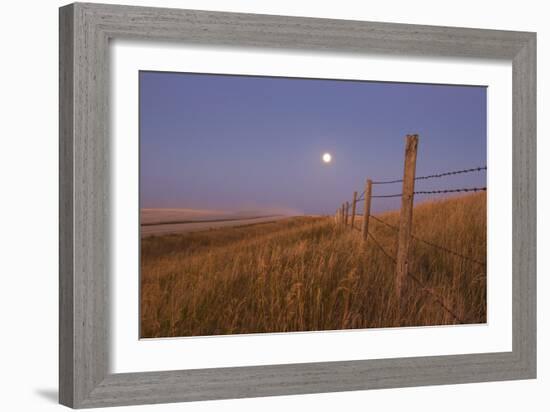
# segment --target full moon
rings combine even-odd
[[[323,162],[326,163],[330,163],[332,158],[331,154],[329,153],[324,153],[322,157]]]

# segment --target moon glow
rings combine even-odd
[[[332,159],[332,157],[330,153],[324,153],[322,157],[323,162],[326,163],[330,163]]]

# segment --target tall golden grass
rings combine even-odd
[[[415,241],[411,253],[411,271],[423,286],[409,280],[409,296],[401,312],[394,291],[394,263],[370,240],[364,244],[358,231],[336,226],[330,217],[297,217],[281,221],[234,228],[226,228],[194,233],[143,238],[141,248],[141,337],[165,337],[392,327],[486,322],[486,270],[483,266]],[[484,193],[419,204],[414,210],[413,233],[418,237],[483,262],[486,258],[486,198]],[[370,230],[379,243],[390,255],[395,256],[397,235],[392,229],[371,219]],[[398,225],[398,212],[390,212],[376,216],[393,225]],[[458,319],[442,308],[441,303],[451,310]]]

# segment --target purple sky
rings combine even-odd
[[[486,87],[304,79],[153,72],[140,72],[140,207],[169,207],[225,209],[287,208],[310,214],[332,214],[343,201],[351,198],[353,190],[362,192],[366,177],[378,180],[402,177],[405,134],[419,133],[417,176],[486,165]],[[478,186],[486,186],[486,176],[483,172],[417,182],[416,190]],[[398,208],[400,199],[373,199],[373,212]],[[401,185],[374,186],[375,194],[400,193]],[[324,152],[332,153],[333,161],[329,166],[320,161]],[[416,196],[415,202],[422,201],[427,196]]]

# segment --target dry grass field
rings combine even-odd
[[[141,239],[141,338],[166,337],[391,327],[486,322],[486,267],[417,241],[412,242],[412,273],[424,286],[408,280],[409,295],[401,312],[394,291],[394,263],[382,253],[370,238],[366,244],[361,242],[361,232],[335,225],[331,217],[295,217],[275,222],[181,234],[148,237]],[[482,262],[486,260],[486,194],[482,193],[419,204],[414,209],[413,234],[418,237]],[[397,233],[371,218],[370,230],[379,243],[391,256],[395,256]],[[397,226],[397,211],[375,216]],[[460,321],[442,308],[441,304],[451,309]]]

